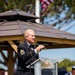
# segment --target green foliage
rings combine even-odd
[[[2,65],[1,67],[0,65],[0,69],[3,69]]]
[[[68,11],[66,13],[66,17],[69,18],[71,18],[72,15],[74,15],[73,19],[74,18],[75,20],[75,0],[57,0],[57,3],[55,0],[55,8],[56,12],[54,13],[61,13],[63,11]],[[67,7],[68,10],[66,10]],[[60,10],[61,8],[61,12]]]
[[[72,67],[70,66],[65,69],[69,72],[72,71]]]
[[[66,31],[73,27],[74,25],[72,25],[68,27],[68,25],[70,25],[70,23],[72,23],[75,20],[75,0],[54,0],[54,2],[53,3],[50,3],[50,5],[49,5],[47,10],[48,10],[47,14],[45,14],[45,17],[47,15],[48,16],[50,14],[50,18],[56,18],[53,21],[57,20],[57,22],[54,23],[52,23],[52,20],[49,20],[49,21],[44,22],[45,24],[48,24],[51,25],[52,27],[56,27],[56,28],[61,29],[64,28],[65,26],[68,27],[68,28],[65,29]],[[65,16],[63,16],[63,18],[61,19],[61,14],[64,14]],[[49,17],[47,17],[49,19]],[[52,23],[52,24],[51,23]]]
[[[33,8],[34,4],[34,0],[25,0],[27,1],[23,0],[0,0],[0,12],[2,12],[13,9],[19,9],[27,11],[31,8]]]
[[[63,61],[58,64],[58,68],[65,68],[68,72],[72,70],[72,66],[74,66],[75,65],[75,61],[72,61],[68,59],[64,59]]]

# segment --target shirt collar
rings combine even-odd
[[[26,40],[27,45],[30,46],[30,45]]]

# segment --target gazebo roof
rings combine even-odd
[[[47,37],[51,38],[55,38],[68,39],[75,40],[75,34],[70,33],[56,29],[50,26],[42,24],[29,22],[26,22],[18,20],[17,21],[5,22],[3,23],[2,21],[0,24],[0,36],[10,36],[19,35],[23,35],[24,30],[28,29],[32,29],[35,30],[36,36]]]
[[[31,21],[32,18],[34,20],[39,17],[34,16],[23,11],[21,11],[17,9],[13,10],[7,11],[3,13],[0,13],[0,20],[3,19],[4,19],[4,20],[0,22],[0,41],[4,41],[8,41],[13,48],[15,47],[12,45],[13,41],[15,41],[15,42],[20,40],[24,40],[23,34],[24,30],[29,29],[33,29],[35,31],[36,35],[36,42],[39,42],[47,45],[47,48],[64,48],[71,47],[75,47],[75,34],[70,33],[56,29],[50,26],[42,24],[36,23],[34,22],[36,21]],[[1,44],[3,43],[3,44],[8,44],[4,42],[5,43],[2,42]]]
[[[47,49],[56,48],[69,48],[73,47],[71,48],[75,47],[75,35],[64,31],[59,30],[49,26],[43,24],[35,23],[35,19],[39,17],[34,16],[23,11],[21,11],[16,9],[14,10],[7,11],[3,13],[0,13],[0,52],[4,60],[4,62],[1,61],[0,63],[4,64],[4,65],[8,66],[8,74],[10,75],[12,72],[12,75],[13,75],[13,64],[16,60],[16,54],[13,54],[13,50],[15,50],[16,53],[17,51],[17,45],[23,42],[24,40],[23,34],[24,30],[28,29],[32,29],[34,30],[36,34],[36,38],[34,44],[37,42],[40,44],[44,44]],[[7,55],[7,56],[4,54],[2,50],[6,50],[8,52]]]
[[[20,10],[21,9],[15,9],[1,13],[0,14],[0,19],[11,20],[22,19],[20,20],[33,19],[39,19],[39,17],[33,15]]]

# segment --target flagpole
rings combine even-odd
[[[40,0],[35,0],[35,15],[38,17],[40,17]],[[36,22],[39,23],[40,23],[40,19],[36,19]]]

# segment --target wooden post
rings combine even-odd
[[[14,75],[14,68],[13,55],[13,49],[11,48],[9,48],[8,53],[8,60],[7,64],[8,68],[8,75]]]

